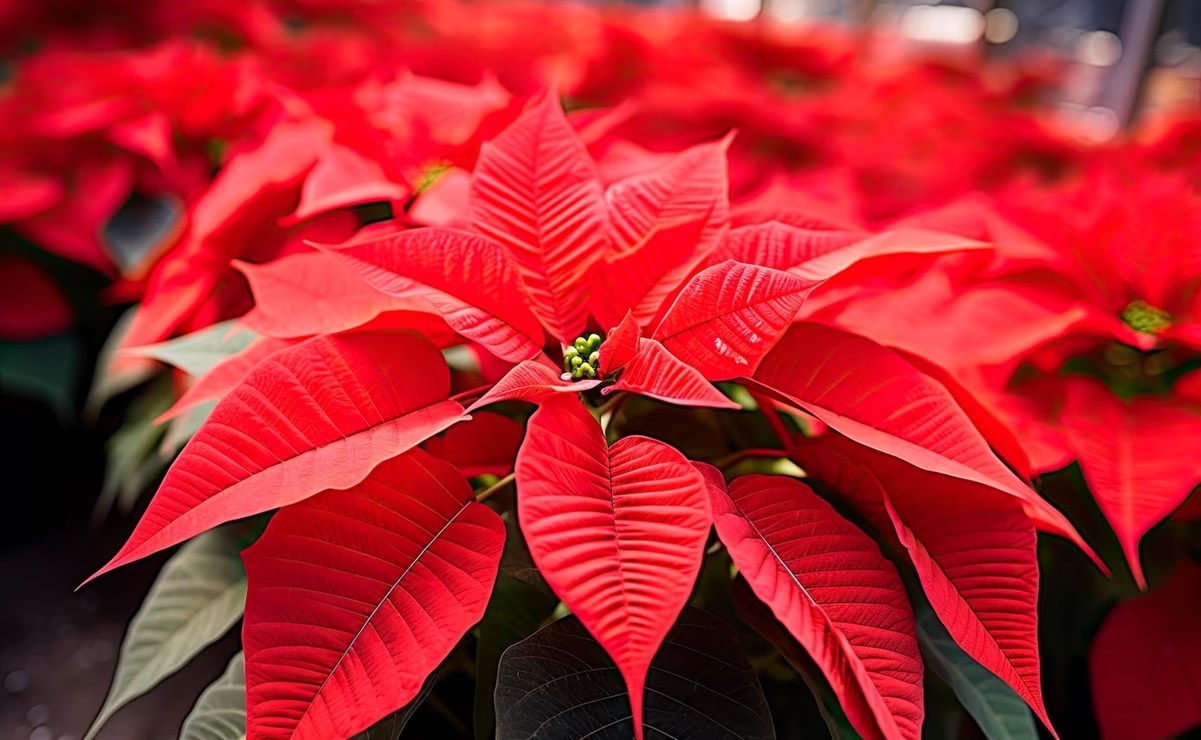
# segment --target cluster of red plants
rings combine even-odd
[[[557,6],[217,1],[125,7],[122,23],[71,31],[31,6],[14,6],[44,45],[18,57],[0,101],[0,220],[17,248],[0,254],[4,337],[33,337],[66,329],[73,315],[39,260],[43,250],[111,276],[107,300],[139,302],[101,379],[126,387],[164,361],[177,367],[165,412],[168,457],[183,445],[126,545],[100,573],[182,543],[133,623],[101,722],[241,621],[244,653],[198,702],[184,737],[343,737],[402,729],[449,655],[475,645],[476,736],[524,737],[775,737],[770,707],[744,654],[746,628],[807,679],[834,735],[918,739],[926,716],[925,669],[935,670],[989,737],[1036,737],[1033,715],[1053,735],[1040,670],[1038,530],[1066,539],[1104,571],[1114,537],[1136,586],[1146,591],[1110,608],[1089,655],[1096,721],[1107,738],[1165,737],[1201,723],[1198,569],[1188,499],[1201,473],[1201,197],[1194,121],[1106,145],[1085,145],[1057,132],[1037,103],[1049,79],[1040,69],[986,66],[973,57],[918,61],[874,33],[721,24],[688,14]],[[1078,475],[1096,507],[1068,517],[1041,494]],[[1139,542],[1155,527],[1169,542],[1145,568]]]

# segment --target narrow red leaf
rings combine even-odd
[[[661,226],[652,231],[640,245],[622,256],[608,260],[597,267],[591,295],[591,311],[602,326],[615,326],[628,313],[632,313],[635,322],[643,326],[650,323],[670,294],[687,275],[696,261],[697,246],[706,223],[705,218],[695,218]]]
[[[802,278],[818,281],[827,280],[848,270],[859,263],[873,258],[891,255],[936,255],[960,251],[992,249],[992,245],[957,235],[919,229],[899,229],[874,235],[838,249],[832,250],[797,264],[790,271]]]
[[[611,656],[621,672],[629,692],[636,738],[642,739],[643,690],[647,670],[662,641],[688,599],[700,567],[711,520],[702,476],[676,449],[642,436],[625,437],[609,448],[599,425],[576,399],[559,399],[544,404],[532,417],[517,462],[520,523],[536,565],[551,586]]]
[[[91,578],[179,542],[222,523],[298,502],[323,490],[345,488],[360,482],[376,465],[407,450],[465,417],[461,405],[449,399],[449,369],[438,350],[419,336],[375,332],[316,338],[280,351],[258,364],[238,387],[220,402],[174,463],[133,534],[115,557]]]
[[[1201,632],[1197,624],[1197,616],[1201,611],[1201,567],[1185,558],[1168,582],[1151,593],[1118,604],[1108,616],[1093,641],[1090,653],[1090,672],[1093,701],[1102,738],[1106,740],[1136,740],[1177,737],[1201,723]]]
[[[852,502],[879,532],[895,534],[889,538],[908,553],[930,604],[952,637],[966,653],[1009,685],[1028,704],[1050,730],[1051,726],[1042,699],[1037,633],[1038,568],[1035,530],[1016,499],[980,485],[931,473],[836,436],[792,446],[789,454],[810,476],[829,485]]]
[[[1017,497],[1046,524],[1075,543],[1101,566],[1101,562],[1064,516],[1018,479],[993,453],[986,442],[945,388],[913,367],[899,355],[867,339],[827,326],[805,322],[794,325],[762,362],[753,379],[856,442],[901,459],[922,469],[976,482]]]
[[[273,518],[262,537],[243,554],[249,581],[243,639],[246,658],[247,728],[250,737],[324,740],[355,735],[417,697],[427,676],[443,661],[466,631],[482,617],[495,581],[505,539],[505,526],[497,514],[473,500],[470,486],[452,466],[415,450],[386,462],[350,490],[325,492],[284,509]]]
[[[816,284],[774,269],[728,260],[703,270],[692,277],[684,287],[653,334],[668,350],[711,380],[724,380],[752,375],[763,356],[769,351],[795,317],[808,293]]]
[[[559,371],[545,363],[530,361],[523,361],[515,366],[490,390],[468,408],[467,413],[491,404],[509,400],[522,400],[537,402],[556,394],[572,394],[590,390],[599,384],[600,380],[564,380]]]
[[[616,383],[602,390],[603,394],[619,391],[628,391],[684,406],[718,408],[737,410],[740,406],[726,397],[718,390],[696,369],[673,355],[659,342],[649,339],[642,339],[638,353],[626,365],[618,376]]]
[[[524,427],[518,422],[504,415],[488,412],[477,412],[471,421],[451,427],[445,434],[429,439],[424,446],[429,453],[452,464],[467,478],[486,474],[502,476],[512,472],[517,452],[524,435]]]
[[[641,337],[641,330],[634,318],[632,312],[628,311],[617,326],[610,329],[599,351],[599,371],[602,376],[624,367],[637,353]]]
[[[849,246],[863,240],[867,235],[861,232],[844,230],[800,228],[775,221],[734,228],[727,232],[710,258],[713,264],[729,259],[781,270],[789,270],[826,254]]]
[[[344,259],[355,268],[369,285],[389,295],[427,300],[441,313],[452,328],[488,349],[502,359],[517,362],[535,357],[542,351],[543,329],[528,307],[519,282],[518,267],[504,246],[483,236],[448,229],[424,228],[375,237],[340,247],[322,247]]]
[[[856,730],[870,738],[919,738],[923,716],[922,669],[914,620],[899,574],[872,539],[836,513],[834,509],[801,481],[781,476],[750,475],[735,480],[727,490],[712,478],[708,485],[717,533],[750,587],[813,658],[823,672]]]
[[[1147,586],[1139,555],[1139,542],[1146,533],[1180,506],[1201,480],[1196,459],[1197,440],[1201,438],[1201,410],[1166,398],[1138,397],[1124,402],[1098,381],[1080,379],[1068,385],[1061,424],[1076,455],[1089,488],[1116,535],[1138,586],[1144,590]]]
[[[428,302],[419,299],[394,297],[374,289],[344,260],[326,252],[305,252],[290,255],[262,265],[235,262],[234,266],[244,274],[254,295],[255,305],[240,321],[243,326],[265,336],[290,338],[340,332],[360,326],[389,310],[435,310]]]
[[[608,246],[608,224],[604,195],[594,162],[565,116],[556,96],[549,95],[526,111],[500,135],[483,145],[473,176],[471,194],[471,220],[476,229],[507,247],[515,259],[533,312],[553,336],[568,343],[583,332],[587,321],[588,274],[593,263],[603,256]]]

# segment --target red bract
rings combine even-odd
[[[794,323],[807,298],[900,262],[917,269],[933,254],[981,251],[978,242],[910,229],[884,234],[752,223],[730,233],[724,139],[650,162],[638,173],[605,187],[587,149],[553,96],[544,96],[481,148],[464,213],[450,214],[460,228],[378,225],[350,240],[244,269],[258,302],[240,324],[266,334],[199,381],[183,408],[230,389],[174,464],[130,540],[101,573],[231,519],[282,508],[248,556],[250,584],[245,633],[250,734],[262,737],[352,735],[416,697],[424,678],[480,615],[500,557],[499,518],[469,497],[461,476],[489,476],[477,497],[500,509],[513,508],[538,573],[612,659],[628,692],[620,701],[637,737],[657,726],[651,698],[658,652],[698,581],[711,525],[754,591],[817,662],[857,731],[872,737],[918,738],[925,713],[917,629],[900,575],[871,537],[803,482],[781,476],[743,476],[726,487],[716,462],[728,472],[740,459],[667,444],[637,431],[670,410],[706,424],[751,424],[764,439],[774,431],[785,448],[755,454],[796,460],[906,553],[934,611],[964,650],[1007,684],[1045,720],[1034,643],[1033,519],[1080,544],[1072,525],[998,461],[972,419],[1000,438],[986,408],[960,409],[961,386],[948,387],[900,355],[857,335],[812,322]],[[760,402],[818,418],[832,430],[802,444],[768,405],[751,419],[732,398],[749,389]],[[375,176],[353,166],[334,179],[351,192]],[[510,401],[538,404],[522,433]],[[503,368],[462,363],[473,352],[489,352]],[[465,391],[450,398],[451,362]],[[516,497],[495,496],[515,482]]]

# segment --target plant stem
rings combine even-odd
[[[480,502],[485,501],[493,495],[498,492],[511,483],[515,482],[516,472],[507,475],[499,480],[494,484],[484,489],[475,495],[475,501]]]

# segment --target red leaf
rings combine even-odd
[[[525,400],[533,402],[539,402],[550,396],[563,393],[572,394],[590,390],[599,384],[599,380],[564,380],[561,373],[544,363],[532,361],[523,361],[514,367],[490,390],[468,408],[468,413],[488,405],[508,400]]]
[[[502,476],[512,472],[516,455],[524,435],[523,426],[511,418],[491,412],[479,412],[474,415],[471,421],[453,426],[443,435],[429,439],[424,446],[429,453],[452,464],[467,478],[486,474]]]
[[[685,406],[719,408],[738,410],[740,406],[723,395],[696,369],[673,355],[656,340],[642,339],[638,354],[627,364],[618,377],[616,383],[602,390],[603,394],[619,391],[628,391]]]
[[[249,583],[243,639],[246,658],[248,736],[260,738],[348,738],[408,703],[469,628],[481,619],[495,580],[506,536],[500,516],[474,500],[469,486],[453,467],[416,450],[382,464],[350,490],[325,492],[284,509],[274,517],[260,540],[243,554]]]
[[[301,192],[300,203],[289,220],[294,222],[304,220],[331,211],[369,203],[388,202],[404,198],[408,192],[406,187],[388,180],[380,166],[349,148],[336,144],[331,144],[318,160],[305,179]]]
[[[841,248],[829,251],[798,264],[789,271],[803,278],[818,281],[830,279],[871,258],[893,255],[936,255],[958,251],[992,249],[992,245],[957,235],[918,229],[900,229],[878,234]],[[896,265],[890,263],[890,269],[896,269]]]
[[[713,250],[729,222],[728,181],[726,158],[732,135],[719,141],[694,146],[675,156],[671,161],[649,173],[635,176],[614,184],[606,193],[612,222],[615,256],[627,255],[644,242],[651,233],[664,226],[705,217],[705,227],[698,240],[697,251],[702,257]]]
[[[864,239],[867,235],[861,232],[825,229],[805,229],[774,221],[736,228],[728,231],[710,259],[714,263],[730,259],[780,270],[789,270],[826,254],[849,246]]]
[[[1093,701],[1102,737],[1106,740],[1138,740],[1175,737],[1201,723],[1201,634],[1196,617],[1201,613],[1201,566],[1185,559],[1168,582],[1151,593],[1118,604],[1109,615],[1095,637],[1090,653],[1090,672]]]
[[[70,327],[74,318],[72,306],[54,280],[33,261],[16,255],[2,255],[0,259],[0,329],[0,338],[7,340],[35,339],[64,331]]]
[[[608,225],[603,192],[593,161],[564,114],[556,96],[547,95],[492,141],[484,144],[472,179],[471,220],[476,229],[506,246],[516,260],[533,312],[552,335],[568,344],[583,332],[587,321],[588,278],[591,265],[605,253],[608,243]]]
[[[353,267],[334,255],[322,252],[306,252],[290,255],[262,265],[235,262],[235,266],[244,274],[254,295],[256,305],[240,320],[243,326],[263,335],[284,338],[303,337],[326,333],[335,333],[358,327],[387,311],[402,310],[433,310],[432,306],[423,300],[390,296],[370,287]]]
[[[128,542],[93,578],[116,567],[178,543],[226,521],[256,514],[300,501],[322,490],[346,488],[360,482],[378,463],[402,453],[464,417],[461,405],[448,399],[449,371],[440,353],[426,341],[411,334],[361,333],[341,336],[318,337],[279,352],[264,360],[218,405],[175,462]]]
[[[487,238],[466,232],[435,228],[424,228],[356,242],[342,247],[322,247],[347,260],[371,286],[389,295],[429,300],[455,330],[485,347],[502,359],[517,362],[535,357],[541,352],[543,329],[527,305],[519,283],[518,268],[505,247]]]
[[[781,271],[728,260],[701,271],[686,284],[656,330],[653,336],[677,357],[698,370],[709,380],[724,380],[752,375],[759,362],[788,327],[799,310],[807,293],[816,285]]]
[[[658,227],[634,250],[600,265],[597,269],[591,296],[593,314],[602,326],[614,326],[628,313],[632,313],[637,324],[648,325],[663,306],[664,301],[690,271],[696,260],[698,240],[706,223],[702,217]]]
[[[259,362],[278,351],[296,344],[296,340],[278,339],[267,336],[256,340],[242,351],[221,361],[199,379],[165,412],[156,419],[154,423],[159,424],[181,415],[201,404],[222,398],[235,388]]]
[[[915,621],[897,571],[868,536],[841,517],[805,484],[782,476],[749,475],[735,480],[727,491],[713,479],[708,485],[717,533],[752,590],[811,655],[825,675],[856,730],[868,737],[919,738],[923,718],[922,665],[917,643]]]
[[[1099,382],[1082,379],[1068,384],[1061,424],[1078,459],[1085,478],[1102,512],[1114,530],[1138,587],[1147,587],[1138,552],[1140,539],[1153,527],[1179,507],[1201,480],[1196,459],[1197,440],[1201,438],[1201,413],[1189,406],[1166,398],[1140,397],[1124,402]]]
[[[664,444],[638,435],[623,438],[609,448],[599,425],[575,398],[545,403],[532,417],[517,462],[520,523],[536,565],[551,586],[614,659],[629,690],[636,737],[642,738],[643,687],[647,670],[662,641],[688,599],[700,567],[711,520],[702,477],[678,451]]]
[[[637,353],[641,337],[641,330],[634,318],[632,312],[627,311],[626,315],[617,326],[609,330],[608,334],[599,351],[599,370],[602,377],[607,374],[624,367]]]
[[[866,449],[842,437],[833,436],[791,447],[790,454],[807,473],[847,497],[880,533],[896,533],[892,541],[907,551],[931,606],[954,640],[971,657],[1006,682],[1032,708],[1048,728],[1052,727],[1042,702],[1037,634],[1038,571],[1035,530],[1017,500],[980,485],[923,471],[894,458]]]
[[[996,456],[945,388],[910,365],[897,354],[869,340],[829,327],[806,322],[795,324],[763,361],[753,379],[858,443],[903,460],[919,468],[979,483],[1019,498],[1043,522],[1078,545],[1100,565],[1102,565],[1068,520],[1016,477]]]

